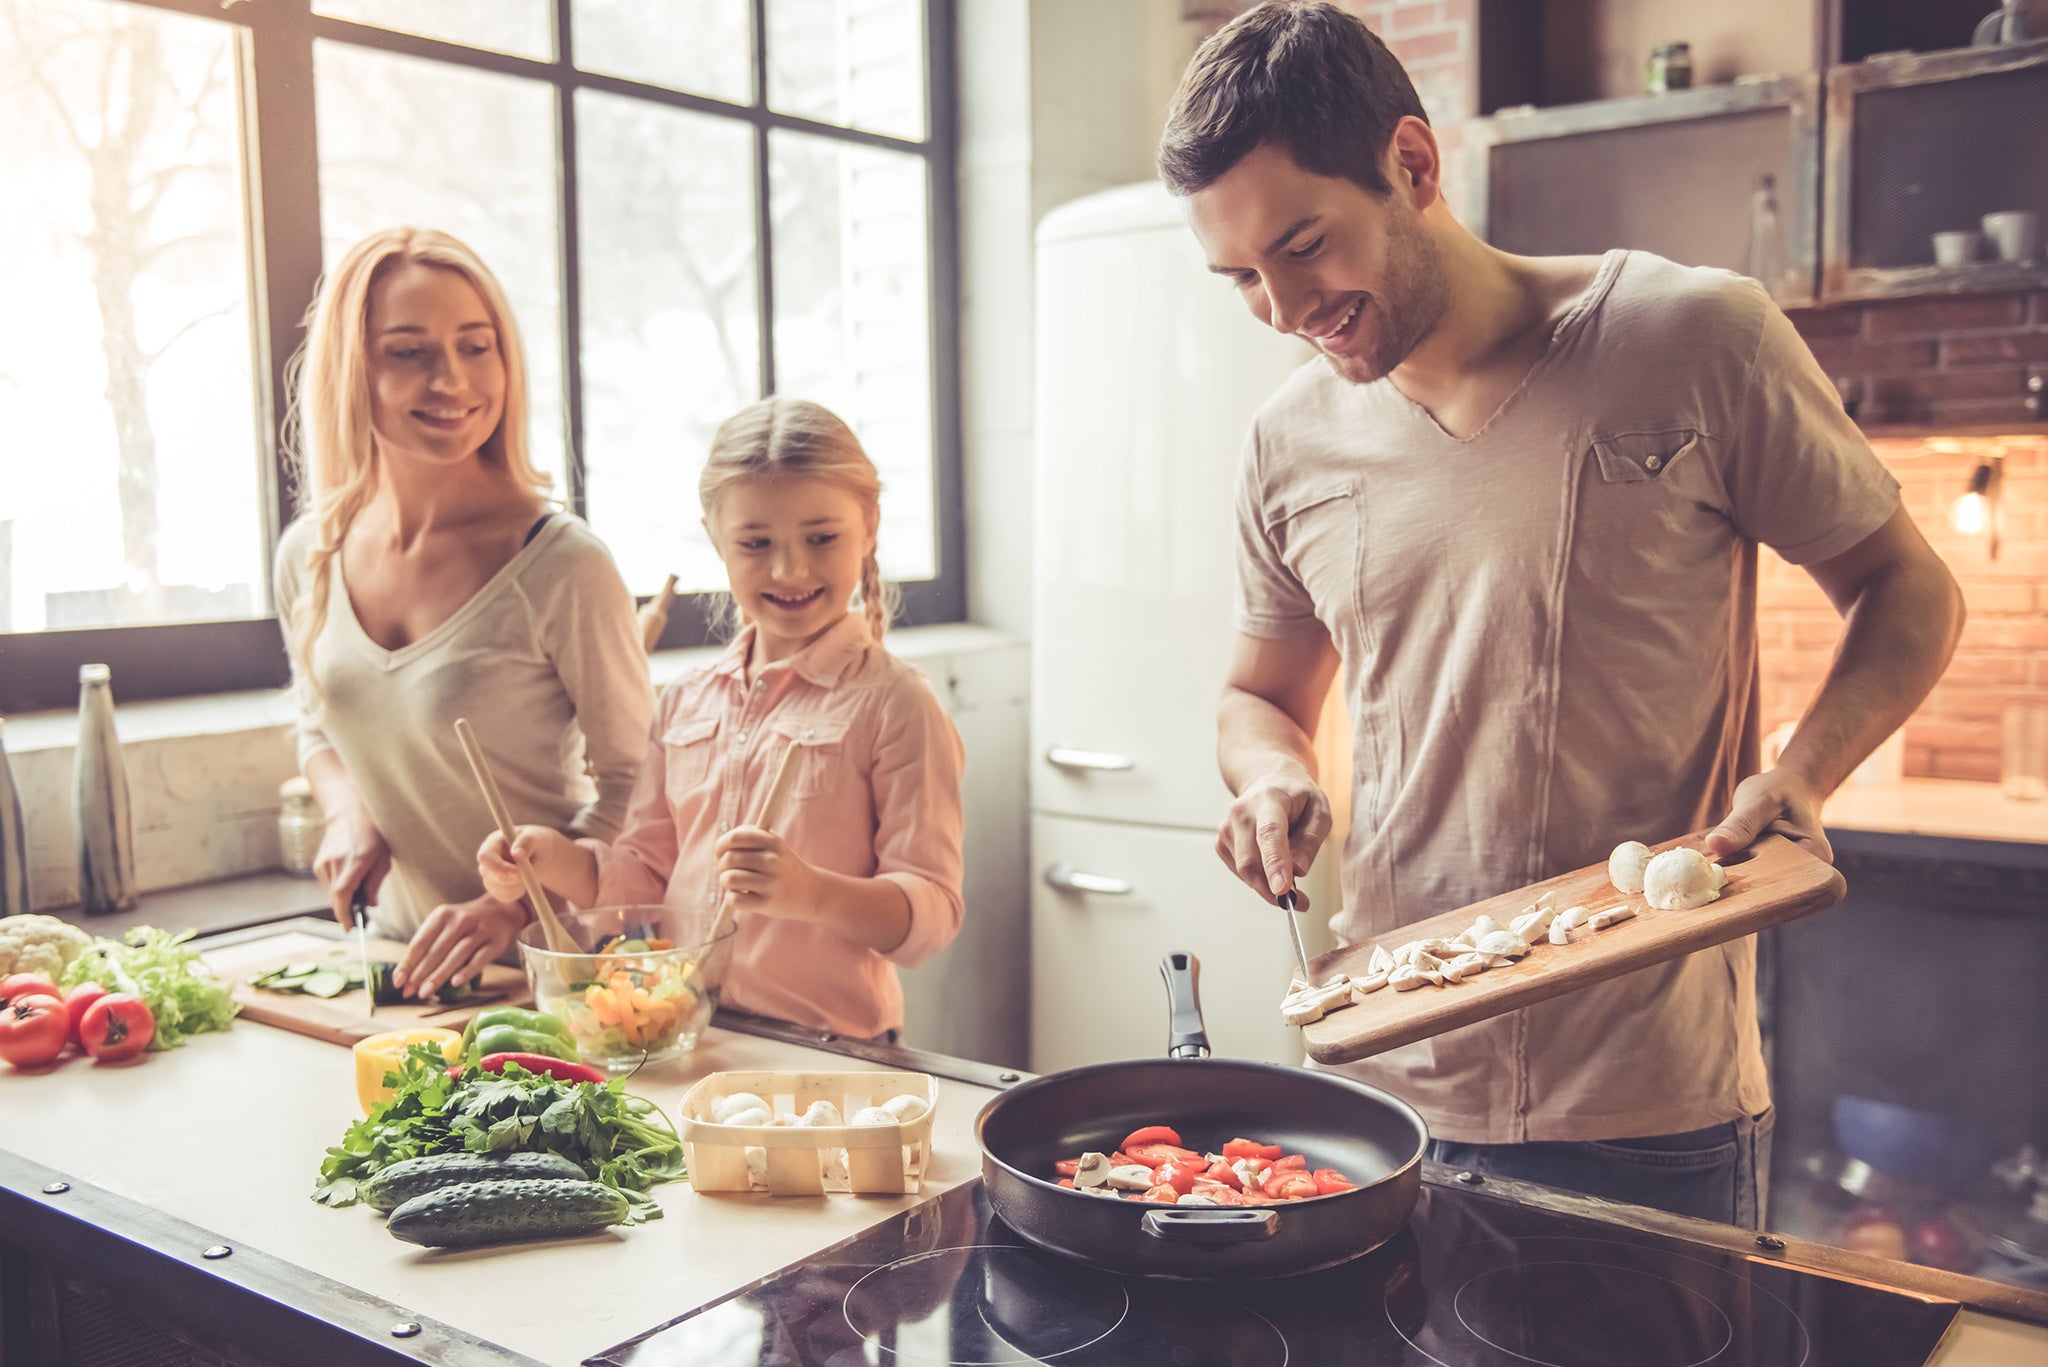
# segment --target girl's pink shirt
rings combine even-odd
[[[649,754],[618,839],[579,841],[599,857],[599,905],[663,903],[681,913],[695,938],[707,937],[718,912],[716,841],[727,831],[752,820],[786,748],[802,746],[772,828],[809,864],[841,875],[888,880],[901,888],[911,906],[909,935],[885,956],[818,924],[742,913],[721,1001],[734,1008],[852,1037],[870,1037],[903,1025],[903,999],[895,965],[915,966],[947,946],[959,932],[963,913],[962,743],[922,673],[875,644],[861,615],[851,614],[798,654],[762,668],[750,687],[744,674],[754,632],[747,628],[716,662],[688,673],[665,689],[656,706]]]

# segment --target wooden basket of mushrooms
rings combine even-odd
[[[700,1192],[763,1192],[775,1196],[816,1195],[832,1192],[867,1194],[918,1193],[928,1166],[936,1084],[929,1074],[891,1071],[809,1072],[732,1071],[711,1073],[696,1084],[681,1101],[681,1130],[693,1189]]]

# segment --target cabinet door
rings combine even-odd
[[[1123,1058],[1165,1056],[1168,1011],[1158,964],[1167,952],[1187,949],[1201,962],[1200,995],[1213,1054],[1295,1064],[1304,1059],[1299,1032],[1282,1024],[1278,1006],[1296,969],[1282,914],[1247,890],[1215,856],[1213,835],[1202,832],[1095,822],[1041,815],[1033,817],[1031,1068],[1040,1072]],[[1298,917],[1311,957],[1329,948],[1326,916],[1338,906],[1334,849],[1303,883],[1316,910]]]
[[[1161,190],[1157,225],[1046,241],[1039,246],[1032,799],[1038,809],[1125,820],[1206,827],[1218,820],[1229,798],[1214,763],[1215,708],[1233,640],[1233,498],[1238,461],[1253,412],[1308,354],[1302,344],[1259,325],[1225,282],[1207,272],[1197,243]]]

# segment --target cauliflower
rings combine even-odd
[[[54,979],[92,943],[93,937],[83,929],[51,916],[39,914],[21,914],[0,918],[0,978],[15,973],[44,973]]]

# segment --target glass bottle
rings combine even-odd
[[[27,878],[27,859],[22,811],[4,746],[4,741],[0,741],[0,916],[21,914],[30,911]]]
[[[1744,271],[1774,294],[1786,272],[1784,237],[1776,191],[1775,176],[1767,171],[1758,176],[1752,195]]]
[[[278,820],[282,866],[287,872],[304,877],[312,877],[314,860],[324,833],[324,817],[305,777],[295,776],[284,781],[280,788],[280,808]]]
[[[80,668],[80,733],[74,759],[74,817],[78,841],[80,904],[87,914],[108,914],[132,909],[135,903],[133,830],[128,785],[115,726],[109,667],[103,664],[87,664]]]

